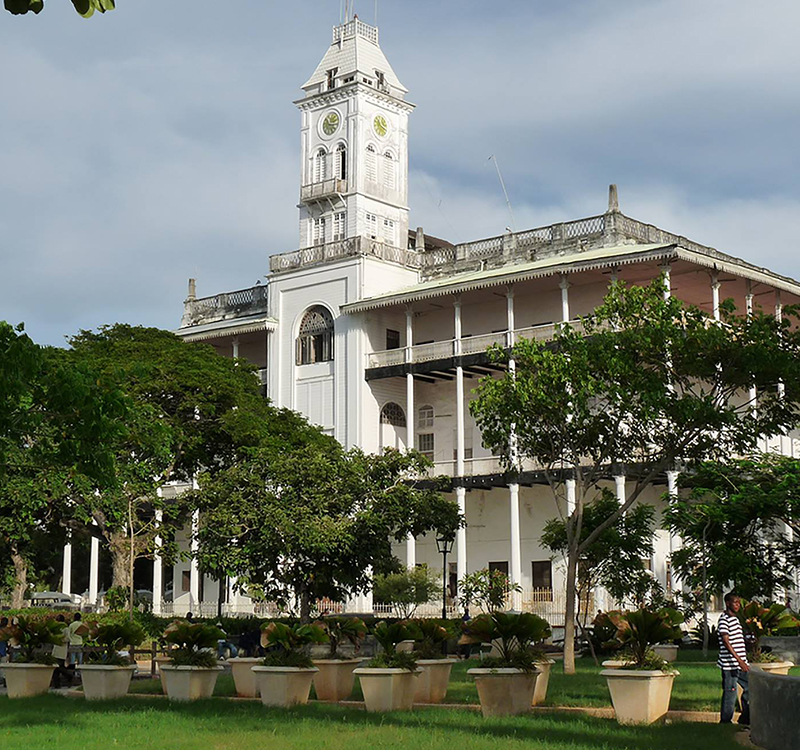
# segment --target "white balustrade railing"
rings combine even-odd
[[[507,340],[507,331],[483,334],[462,338],[461,345],[461,350],[462,354],[468,354],[485,352],[490,347],[496,345],[506,346]]]

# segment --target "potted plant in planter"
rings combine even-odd
[[[366,626],[360,618],[328,617],[316,623],[326,634],[328,642],[328,652],[323,659],[314,659],[314,665],[319,671],[312,677],[317,699],[327,701],[337,701],[345,700],[351,695],[355,679],[353,671],[361,660],[341,654],[339,648],[342,643],[349,642],[357,653],[367,632]]]
[[[668,711],[674,677],[680,673],[652,651],[652,646],[679,638],[682,634],[676,623],[682,620],[680,613],[667,609],[653,611],[645,608],[637,611],[612,616],[618,627],[616,637],[622,646],[620,658],[624,663],[619,668],[602,670],[601,675],[606,677],[617,720],[620,724],[650,724],[664,716]]]
[[[317,672],[309,653],[310,645],[325,643],[327,638],[323,630],[315,625],[300,625],[290,626],[277,622],[270,622],[262,625],[262,647],[274,649],[262,660],[262,664],[251,668],[256,677],[256,684],[263,705],[284,707],[307,703],[313,678]]]
[[[415,654],[418,666],[424,669],[417,680],[416,692],[414,699],[415,703],[435,704],[443,701],[446,695],[452,667],[456,660],[447,657],[446,644],[452,635],[450,622],[446,620],[428,619],[421,619],[413,621],[422,638],[415,644]]]
[[[747,645],[748,661],[752,670],[784,675],[788,674],[794,662],[781,660],[770,652],[762,650],[761,641],[762,637],[772,635],[779,630],[792,628],[800,626],[800,622],[784,604],[775,603],[766,608],[754,600],[744,604],[739,615],[742,621]]]
[[[90,633],[90,638],[104,648],[103,652],[89,657],[89,663],[78,666],[86,700],[105,700],[123,697],[127,694],[131,679],[136,667],[129,658],[121,656],[118,652],[125,646],[137,646],[144,640],[145,634],[141,626],[131,621],[107,623],[97,626]]]
[[[537,663],[543,661],[545,655],[535,646],[551,635],[551,629],[546,620],[532,613],[515,614],[494,612],[489,614],[484,614],[462,624],[462,629],[466,638],[473,642],[493,644],[496,655],[483,659],[481,668],[473,668],[467,672],[475,678],[483,716],[490,717],[522,714],[530,710],[538,676]]]
[[[64,630],[67,624],[50,618],[42,619],[31,617],[19,616],[15,624],[9,625],[0,632],[0,639],[8,641],[10,645],[19,648],[20,652],[12,662],[2,665],[9,698],[23,698],[42,694],[48,692],[56,662],[52,655],[41,650],[46,646],[59,645],[63,644]]]
[[[403,641],[419,639],[420,635],[418,628],[410,621],[401,621],[391,624],[382,621],[375,626],[373,633],[382,651],[365,665],[354,670],[354,674],[358,675],[367,711],[372,712],[403,710],[410,710],[413,704],[418,676],[422,671],[417,665],[415,652],[398,651],[397,646]]]
[[[171,701],[188,701],[211,697],[219,674],[223,669],[217,665],[216,647],[218,640],[225,636],[220,629],[203,623],[176,620],[164,631],[164,640],[175,647],[170,652],[170,662],[160,666],[168,696]]]

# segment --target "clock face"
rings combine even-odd
[[[334,111],[330,111],[325,117],[322,124],[323,133],[328,136],[333,135],[338,130],[340,123],[340,117],[338,113]]]
[[[373,126],[375,131],[378,136],[383,137],[387,136],[388,130],[388,125],[387,121],[383,115],[376,115],[373,122]]]

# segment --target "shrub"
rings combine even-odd
[[[127,666],[133,661],[119,655],[119,651],[126,646],[135,647],[142,643],[145,637],[144,629],[136,622],[127,621],[123,622],[108,623],[95,626],[90,632],[89,637],[106,650],[100,654],[92,654],[88,660],[92,663],[114,666]]]
[[[436,659],[446,655],[446,643],[454,634],[452,621],[437,619],[418,619],[412,621],[420,633],[420,638],[415,647],[416,656],[421,659]]]
[[[217,641],[224,638],[224,634],[219,628],[200,622],[189,622],[185,620],[175,620],[164,632],[164,640],[175,647],[169,654],[172,665],[177,666],[212,667],[217,665],[216,651],[210,650],[216,647]]]
[[[482,660],[482,665],[492,668],[514,668],[529,672],[536,670],[536,663],[544,659],[544,653],[538,645],[551,635],[551,629],[549,623],[541,617],[531,613],[515,614],[496,612],[481,615],[461,624],[466,642],[479,643],[496,643],[501,656]]]
[[[742,622],[746,640],[749,660],[756,663],[777,661],[777,657],[768,652],[762,651],[760,641],[763,636],[775,635],[778,631],[793,628],[800,626],[800,620],[783,604],[775,603],[767,607],[760,605],[755,599],[749,602],[744,603],[739,613],[739,617]]]
[[[484,568],[466,576],[460,582],[460,601],[463,607],[468,610],[473,603],[484,611],[493,612],[505,609],[509,593],[521,591],[521,586],[512,583],[507,575],[499,570],[491,570]]]
[[[20,616],[15,623],[4,628],[0,632],[0,639],[10,641],[20,648],[20,653],[14,660],[18,663],[56,664],[55,659],[49,654],[41,653],[41,649],[47,645],[63,645],[63,632],[67,624],[48,617]]]
[[[313,644],[322,644],[329,640],[324,630],[317,625],[298,625],[291,626],[275,621],[262,624],[261,645],[266,648],[272,648],[276,650],[266,656],[263,662],[263,666],[272,666],[310,668],[314,666],[307,649]]]
[[[367,663],[366,667],[383,668],[398,668],[414,672],[417,668],[416,655],[412,652],[397,652],[397,646],[400,642],[408,640],[415,640],[421,637],[421,633],[417,626],[412,621],[402,621],[390,623],[383,621],[377,624],[373,630],[373,635],[383,651]]]
[[[441,597],[442,591],[442,585],[438,575],[425,566],[421,566],[411,569],[405,569],[396,573],[375,576],[373,586],[373,598],[377,602],[391,605],[397,609],[403,619],[411,617],[420,605]]]
[[[348,617],[327,617],[315,623],[326,633],[329,645],[328,659],[342,659],[346,658],[338,652],[339,647],[344,641],[348,641],[354,648],[357,653],[367,632],[366,626],[361,618]]]
[[[626,662],[624,669],[649,669],[669,672],[675,669],[654,653],[651,647],[656,644],[675,641],[682,637],[682,631],[678,626],[683,620],[683,615],[676,610],[665,608],[655,611],[644,608],[632,612],[624,613],[608,613],[611,620],[617,627],[616,639],[623,648],[619,658]]]

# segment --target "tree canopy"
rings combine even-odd
[[[794,590],[800,562],[800,460],[786,456],[763,454],[726,463],[706,462],[680,480],[689,492],[674,499],[665,515],[668,528],[682,538],[682,548],[673,554],[673,566],[683,581],[695,590],[702,586],[704,574],[709,589],[719,592],[732,584],[734,589],[744,597],[773,601],[783,589]]]
[[[216,576],[232,575],[250,592],[288,607],[298,602],[301,618],[307,622],[315,600],[327,598],[340,602],[371,587],[371,571],[387,574],[400,566],[392,551],[392,543],[405,540],[409,533],[419,536],[429,531],[453,534],[462,521],[456,505],[433,488],[415,486],[411,480],[422,474],[428,462],[419,454],[390,450],[380,455],[367,455],[357,449],[346,451],[332,439],[323,447],[316,445],[288,451],[261,449],[228,469],[201,479],[201,490],[195,494],[200,507],[199,556],[201,568]]]
[[[95,12],[104,13],[115,8],[115,0],[71,0],[76,12],[84,18],[90,18]],[[29,13],[39,14],[44,8],[44,0],[4,0],[4,6],[7,11],[15,15],[23,15]]]
[[[517,368],[500,379],[484,378],[470,407],[488,447],[501,455],[512,474],[525,457],[540,466],[565,521],[568,539],[565,671],[574,672],[574,614],[577,564],[584,551],[678,461],[688,464],[749,453],[761,435],[782,434],[796,424],[800,395],[800,335],[795,308],[785,308],[781,321],[758,310],[751,316],[738,316],[731,301],[721,304],[720,321],[664,292],[663,277],[644,287],[629,287],[614,281],[602,305],[578,325],[559,325],[551,342],[522,339],[510,353],[496,347],[493,354],[501,361],[513,357]],[[582,532],[585,505],[600,492],[600,482],[610,477],[615,465],[626,467],[630,479],[624,504],[585,537]],[[748,397],[749,387],[758,389],[757,410]],[[575,495],[568,508],[567,498],[573,480]]]

